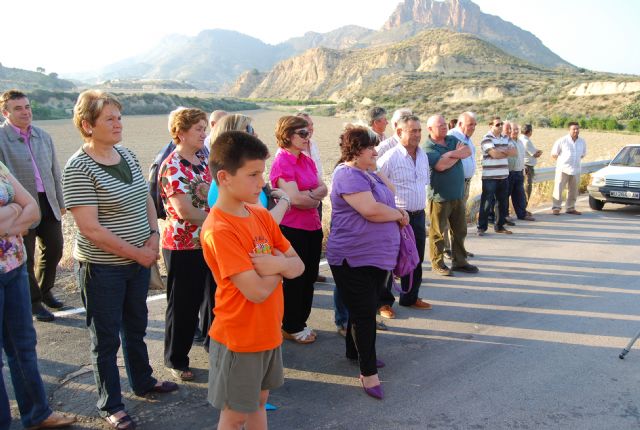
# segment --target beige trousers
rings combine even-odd
[[[553,209],[560,209],[562,205],[562,194],[566,185],[568,192],[567,199],[565,207],[565,211],[575,210],[575,203],[578,195],[580,179],[580,174],[572,175],[567,174],[557,170],[555,178],[553,194]]]
[[[451,252],[451,238],[452,232],[450,228],[446,228],[444,235],[444,247],[445,251]],[[470,181],[465,180],[464,187],[464,192],[462,201],[465,209],[465,220],[466,218],[466,211],[467,203],[469,196],[470,185]]]

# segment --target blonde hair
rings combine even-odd
[[[115,96],[109,93],[99,90],[86,90],[79,95],[73,110],[73,122],[85,140],[89,139],[92,136],[83,128],[82,123],[84,121],[88,122],[91,126],[95,126],[97,119],[107,105],[115,106],[118,110],[122,111],[122,106]]]
[[[194,108],[184,108],[182,109],[178,108],[170,114],[170,125],[169,130],[173,140],[176,145],[180,144],[179,133],[188,131],[191,127],[201,121],[207,122],[207,114],[200,109]]]
[[[216,122],[215,126],[211,129],[210,136],[210,141],[212,145],[219,135],[227,131],[247,131],[247,127],[251,124],[252,118],[242,114],[228,114],[223,117]]]

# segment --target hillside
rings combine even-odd
[[[22,69],[5,67],[0,63],[0,92],[15,88],[25,91],[29,91],[37,89],[63,90],[71,90],[75,88],[75,84],[70,81],[58,78],[56,73],[45,74],[44,72],[35,72]]]
[[[372,36],[366,43],[383,43],[396,40],[409,36],[425,29],[436,28],[445,28],[453,31],[472,34],[500,48],[510,54],[541,66],[551,68],[559,67],[572,68],[573,66],[548,49],[536,36],[494,15],[483,13],[478,6],[470,0],[405,0],[400,3],[384,25],[382,31]]]
[[[426,73],[444,73],[448,74],[481,72],[488,73],[521,73],[542,70],[524,61],[508,55],[489,44],[475,37],[446,30],[427,30],[405,41],[380,47],[355,50],[335,50],[324,48],[313,48],[299,56],[279,62],[250,93],[249,98],[285,98],[302,100],[317,98],[338,101],[349,99],[355,94],[376,83],[382,78],[409,72]],[[245,80],[234,85],[235,92],[230,95],[242,96],[248,93],[249,80]]]

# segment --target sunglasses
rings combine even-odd
[[[296,131],[295,131],[292,133],[298,135],[304,139],[308,138],[310,136],[310,132],[308,130],[304,129]]]
[[[246,127],[246,131],[249,135],[250,134],[254,135],[255,133],[255,131],[253,127],[249,124]]]
[[[497,123],[492,126],[496,127],[502,127],[503,125],[503,123],[501,122],[499,123]]]

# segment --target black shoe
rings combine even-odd
[[[467,265],[459,266],[452,266],[450,270],[455,271],[473,274],[478,273],[479,271],[478,267],[470,264],[465,264]]]
[[[450,260],[452,259],[452,254],[451,250],[446,250],[442,253],[444,253],[444,257]]]
[[[511,231],[506,229],[504,227],[502,228],[497,228],[495,229],[495,233],[502,234],[506,234],[511,235],[512,233]]]
[[[46,309],[41,303],[32,304],[32,314],[34,318],[38,321],[45,322],[49,322],[54,321],[55,318],[53,314]]]
[[[515,226],[516,224],[517,223],[507,220],[505,221],[505,225],[511,226]]]
[[[55,298],[51,292],[47,292],[49,293],[44,294],[42,299],[42,303],[43,303],[50,308],[55,309],[60,309],[64,307],[64,303]]]
[[[474,253],[470,252],[468,252],[467,250],[466,255],[468,258],[475,257]]]

